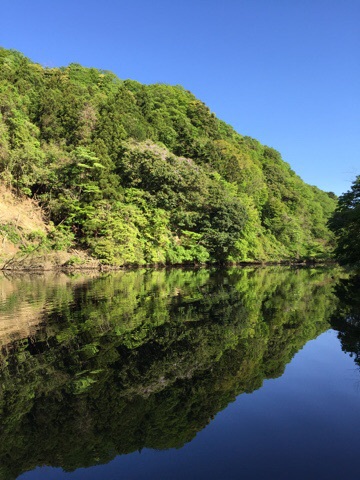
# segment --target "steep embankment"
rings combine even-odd
[[[2,183],[0,183],[0,269],[39,269],[44,270],[69,266],[76,264],[86,267],[98,267],[98,262],[90,258],[85,252],[72,249],[68,251],[57,250],[52,248],[52,239],[54,235],[55,229],[46,218],[45,212],[34,200],[23,195],[17,195]]]
[[[15,195],[10,189],[6,188],[4,184],[0,184],[0,256],[2,263],[6,262],[10,262],[13,257],[21,252],[30,251],[32,248],[36,248],[36,243],[42,238],[46,238],[48,230],[44,219],[42,209],[32,200],[23,196],[21,198]]]
[[[322,259],[328,257],[331,235],[325,223],[335,206],[335,196],[304,183],[281,158],[279,153],[251,138],[242,136],[216,117],[204,104],[183,88],[159,84],[146,86],[134,81],[121,81],[112,73],[72,64],[67,67],[50,69],[33,63],[17,52],[0,49],[0,177],[4,184],[37,201],[50,221],[48,228],[44,227],[36,248],[37,252],[81,250],[104,264],[116,265],[157,263],[161,264]],[[83,262],[77,254],[71,256],[70,263]],[[5,230],[8,221],[0,220]]]

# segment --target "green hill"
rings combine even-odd
[[[4,185],[22,195],[26,195],[40,203],[48,222],[47,235],[29,235],[22,243],[22,252],[81,249],[105,264],[159,264],[325,259],[329,254],[329,243],[333,239],[325,223],[335,207],[335,196],[304,183],[282,159],[279,153],[251,138],[242,136],[212,113],[207,106],[182,87],[161,84],[144,85],[132,80],[121,81],[112,73],[74,64],[59,68],[45,68],[32,62],[17,51],[0,49],[0,179]],[[0,235],[17,227],[0,219]]]

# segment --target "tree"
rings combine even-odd
[[[329,227],[335,234],[337,241],[337,245],[335,249],[335,254],[341,264],[351,264],[356,267],[360,267],[360,174],[353,183],[351,189],[339,197],[338,205],[329,222]]]

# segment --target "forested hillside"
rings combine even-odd
[[[331,235],[325,223],[336,206],[335,196],[304,183],[281,158],[279,153],[251,138],[242,136],[216,117],[202,102],[180,86],[144,85],[132,80],[120,80],[112,73],[74,64],[60,68],[45,68],[30,61],[18,52],[0,49],[0,178],[4,186],[36,200],[42,208],[48,222],[47,233],[30,233],[27,241],[22,241],[23,249],[42,251],[84,249],[105,264],[160,264],[320,259],[328,257]],[[14,223],[6,223],[0,218],[0,234],[24,237]]]

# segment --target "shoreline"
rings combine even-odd
[[[40,259],[11,259],[3,263],[0,267],[0,271],[5,272],[22,272],[27,273],[58,272],[66,272],[97,271],[101,272],[120,271],[127,271],[143,269],[170,269],[175,268],[190,269],[213,268],[250,267],[258,267],[281,266],[296,267],[300,268],[332,266],[338,265],[336,261],[331,259],[325,260],[289,260],[287,259],[275,261],[249,261],[221,263],[191,263],[163,264],[157,263],[140,265],[138,264],[112,265],[101,264],[97,259],[90,258],[80,263],[58,263],[45,255],[42,262]]]

